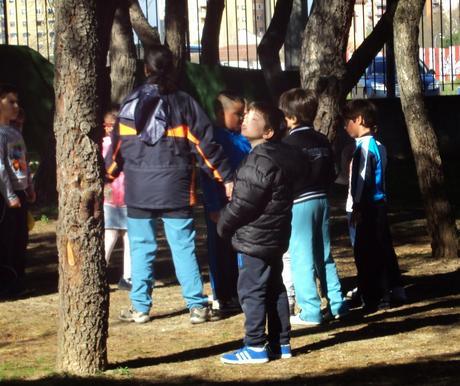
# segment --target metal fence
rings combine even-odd
[[[419,35],[421,80],[427,94],[442,94],[457,93],[460,86],[460,0],[427,0],[420,26]],[[256,49],[269,25],[274,11],[276,0],[226,0],[221,27],[219,46],[220,61],[222,65],[250,69],[260,68]],[[53,62],[54,56],[54,0],[0,0],[0,42],[4,44],[26,45],[36,50]],[[362,42],[371,32],[386,10],[387,0],[356,0],[352,25],[350,29],[347,56],[348,59]],[[294,8],[285,44],[280,54],[283,68],[292,69],[298,68],[301,39],[302,20],[306,20],[310,11],[313,0],[294,0]],[[387,91],[386,66],[388,48],[384,47],[357,85],[355,92],[363,92],[370,96],[385,96]],[[199,62],[201,51],[200,43],[206,14],[207,0],[188,0],[188,16],[189,24],[188,35],[189,49],[191,61]],[[162,40],[164,37],[164,22],[165,0],[138,0],[151,25],[158,27]],[[142,53],[139,39],[135,36],[139,57]]]

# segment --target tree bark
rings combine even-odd
[[[129,15],[132,26],[135,32],[141,41],[144,47],[146,46],[153,45],[161,44],[159,33],[157,28],[150,25],[143,12],[139,4],[138,0],[128,0],[129,8]]]
[[[101,0],[69,0],[56,3],[55,87],[56,105],[54,128],[56,140],[57,182],[59,201],[59,215],[57,229],[57,242],[59,257],[59,314],[57,370],[75,374],[93,374],[105,369],[107,362],[106,342],[107,338],[109,301],[104,254],[104,233],[102,204],[103,176],[99,142],[101,137],[100,110],[101,80],[105,63],[111,22],[107,21],[107,17],[113,17],[110,4]]]
[[[208,0],[207,3],[206,15],[202,33],[201,46],[201,56],[200,60],[201,64],[210,65],[217,65],[220,63],[219,52],[219,40],[220,30],[223,12],[225,5],[225,0]]]
[[[257,50],[264,76],[268,88],[274,101],[277,101],[280,95],[284,89],[281,75],[282,71],[279,51],[284,44],[293,4],[293,0],[278,0],[276,3],[274,13],[269,26],[260,43]]]
[[[445,193],[443,169],[436,136],[426,113],[422,93],[419,70],[417,37],[419,36],[419,23],[423,10],[424,0],[407,0],[399,2],[396,10],[394,23],[395,49],[396,64],[400,86],[401,102],[409,134],[410,141],[414,156],[422,198],[424,203],[427,219],[428,229],[431,239],[432,257],[458,257],[458,242],[454,215]]]
[[[302,60],[300,68],[301,83],[303,88],[313,90],[318,93],[319,103],[318,111],[314,124],[315,128],[327,136],[331,140],[333,139],[340,121],[340,105],[343,99],[342,84],[346,74],[345,63],[345,55],[349,30],[354,9],[354,0],[316,0],[313,5],[305,30],[302,46]]]
[[[286,64],[286,70],[291,70],[298,69],[300,65],[302,34],[298,31],[304,31],[308,17],[308,4],[303,0],[294,0],[292,6],[291,14],[287,29],[285,42]]]
[[[385,43],[391,39],[392,35],[393,20],[398,0],[395,0],[390,3],[388,3],[386,11],[375,26],[371,33],[362,43],[353,54],[349,61],[346,64],[346,74],[343,82],[342,91],[343,99],[349,93],[359,80],[362,75],[373,59],[383,47]]]
[[[120,104],[122,101],[134,87],[136,71],[136,63],[137,59],[133,33],[129,15],[129,5],[124,1],[117,1],[118,5],[115,14],[111,32],[110,51],[110,68],[111,90],[111,104]]]
[[[188,22],[188,17],[187,0],[166,0],[165,15],[165,43],[171,50],[174,56],[174,62],[176,74],[176,78],[182,76],[184,68],[187,53],[186,52],[186,45]]]

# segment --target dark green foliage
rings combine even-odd
[[[0,45],[0,82],[14,84],[19,90],[20,105],[24,108],[26,115],[26,120],[23,132],[29,152],[35,152],[42,154],[50,148],[50,144],[54,143],[53,129],[54,95],[53,85],[54,69],[53,65],[37,52],[25,46],[16,46]]]

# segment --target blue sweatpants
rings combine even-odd
[[[292,229],[289,248],[291,259],[291,266],[297,303],[301,309],[300,317],[304,320],[314,322],[322,322],[321,308],[321,300],[317,290],[316,277],[320,280],[322,291],[328,299],[330,310],[334,316],[348,312],[348,307],[343,297],[335,263],[330,250],[329,221],[329,207],[327,198],[316,198],[293,205]]]
[[[151,291],[154,284],[154,262],[157,250],[156,233],[156,218],[133,218],[129,217],[127,222],[132,264],[131,272],[132,286],[130,297],[134,309],[139,312],[149,312],[152,305]],[[195,230],[192,218],[162,218],[167,241],[170,247],[177,278],[181,286],[184,299],[188,308],[197,307],[202,307],[208,302],[203,293],[203,286],[195,251]]]

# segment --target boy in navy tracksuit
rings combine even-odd
[[[237,260],[236,253],[233,249],[229,240],[223,239],[217,234],[216,226],[219,212],[228,202],[223,186],[202,172],[201,181],[203,191],[205,212],[207,227],[208,260],[210,269],[211,286],[213,290],[213,297],[212,318],[215,320],[226,314],[233,312],[239,309],[236,286],[238,275]],[[214,128],[214,140],[221,145],[234,172],[250,150],[250,143],[240,134],[245,108],[245,100],[227,91],[223,91],[218,94],[215,101],[216,126]]]
[[[265,363],[271,358],[291,358],[289,311],[286,290],[282,280],[282,256],[288,247],[290,231],[291,211],[293,195],[293,184],[300,174],[299,169],[303,165],[302,155],[295,149],[278,141],[284,130],[279,129],[284,117],[279,110],[263,103],[252,103],[249,108],[243,123],[242,134],[250,141],[252,149],[237,171],[232,199],[222,212],[217,226],[218,232],[222,237],[232,238],[232,244],[235,250],[239,252],[238,259],[239,276],[238,281],[238,295],[245,317],[245,328],[244,347],[234,352],[225,354],[221,358],[222,363],[237,364]],[[266,335],[266,323],[269,328]]]
[[[328,301],[329,310],[333,317],[337,319],[348,313],[348,306],[343,297],[335,263],[330,250],[328,190],[335,178],[335,171],[331,146],[326,136],[316,131],[313,127],[313,121],[316,115],[318,103],[316,93],[298,88],[287,91],[281,95],[279,105],[284,114],[290,133],[284,138],[284,142],[300,149],[307,155],[310,168],[309,174],[298,180],[295,185],[295,196],[292,211],[292,230],[289,249],[295,294],[297,303],[301,310],[299,314],[291,316],[291,324],[306,325],[318,325],[324,320],[321,311],[321,300],[317,290],[316,280],[318,276],[322,290]]]
[[[128,219],[127,223],[132,262],[131,274],[132,284],[130,295],[132,308],[121,312],[119,319],[130,322],[145,323],[150,319],[149,312],[152,305],[151,291],[153,287],[153,263],[157,253],[156,224],[159,218],[163,221],[167,240],[170,246],[177,277],[182,288],[182,293],[190,313],[190,321],[194,324],[209,320],[206,298],[203,294],[202,282],[195,252],[195,232],[191,207],[195,204],[195,158],[203,170],[218,181],[224,183],[229,195],[232,187],[232,173],[221,147],[213,141],[213,129],[209,120],[197,103],[186,93],[176,90],[170,79],[173,69],[173,57],[171,51],[163,46],[155,46],[145,52],[146,83],[131,93],[122,104],[112,136],[112,147],[106,157],[108,180],[113,179],[122,169],[125,176],[125,197]]]
[[[385,173],[387,160],[385,147],[373,137],[376,127],[377,112],[375,107],[371,102],[364,100],[354,100],[347,103],[343,112],[347,133],[356,140],[356,147],[352,157],[347,211],[351,212],[351,222],[356,230],[354,245],[354,253],[358,276],[358,289],[361,294],[365,312],[372,312],[378,309],[390,306],[390,300],[399,302],[407,300],[402,283],[396,255],[393,246],[387,216],[387,211],[385,185]]]

